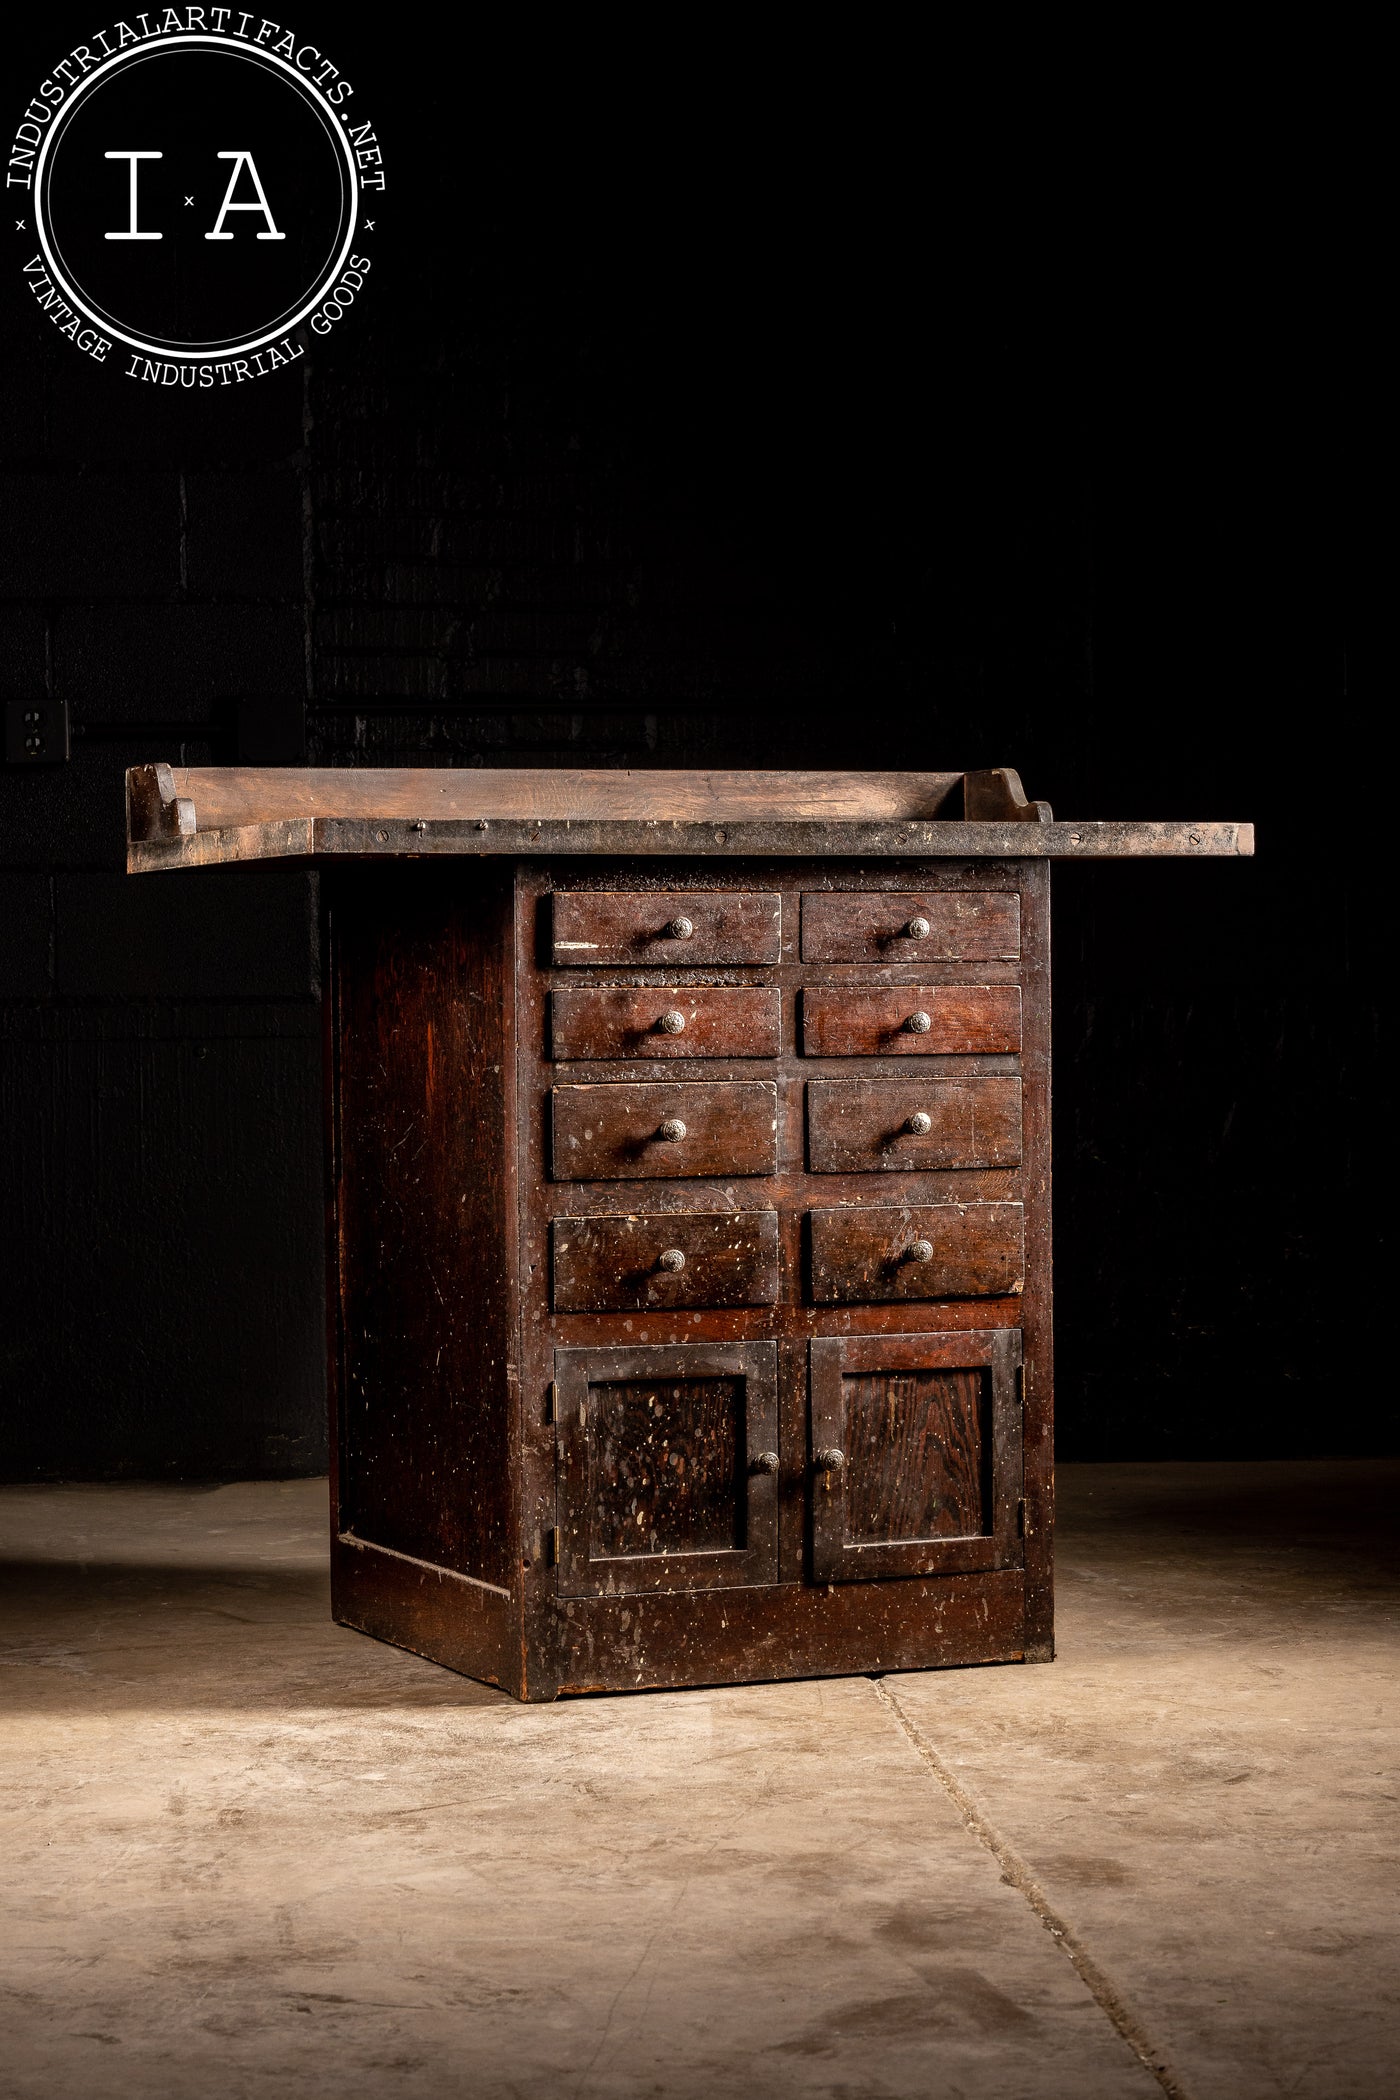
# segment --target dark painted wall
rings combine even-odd
[[[318,763],[1013,766],[1064,815],[1254,817],[1255,863],[1056,871],[1058,1237],[1061,1451],[1074,1457],[1378,1450],[1391,1437],[1388,1402],[1336,1338],[1357,1279],[1381,1272],[1374,1166],[1377,889],[1364,852],[1344,837],[1367,673],[1352,632],[1371,542],[1356,475],[1341,229],[1304,149],[1261,190],[1198,130],[1190,184],[1150,126],[1136,142],[1094,130],[1075,169],[984,94],[980,126],[946,127],[971,90],[945,82],[937,109],[852,78],[798,95],[783,72],[660,80],[644,115],[605,53],[485,54],[463,42],[446,64],[411,72],[374,46],[375,116],[390,157],[387,233],[366,307],[290,375],[191,402],[84,368],[16,291],[17,246],[4,295],[5,549],[0,575],[4,695],[67,697],[76,740],[66,769],[0,776],[0,944],[5,1208],[2,1471],[10,1477],[299,1472],[322,1464],[319,1068],[315,878],[272,869],[126,881],[121,868],[121,768],[137,760],[266,757],[289,735]]]

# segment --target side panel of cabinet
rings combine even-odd
[[[479,865],[454,869],[450,884],[433,868],[346,870],[328,884],[334,1373],[337,1392],[336,1613],[351,1623],[477,1675],[514,1685],[511,1591],[516,1529],[513,1475],[515,1192],[513,990],[510,871]]]
[[[1022,1065],[1024,1120],[1025,1287],[1020,1323],[1024,1344],[1022,1425],[1025,1509],[1024,1564],[1027,1660],[1048,1661],[1053,1658],[1053,1526],[1054,1522],[1051,1186],[1051,1040],[1050,863],[1043,861],[1020,864],[1022,907],[1022,976],[1024,1007]]]

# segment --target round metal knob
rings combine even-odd
[[[660,1139],[674,1142],[682,1140],[687,1136],[687,1127],[684,1121],[678,1118],[671,1117],[663,1120],[660,1125],[657,1134]]]
[[[832,1447],[816,1451],[814,1455],[814,1464],[817,1471],[828,1473],[840,1472],[846,1463],[843,1451],[838,1448]]]
[[[909,921],[906,930],[907,937],[914,939],[922,939],[928,936],[931,930],[929,921],[924,916],[916,916]]]
[[[678,1273],[686,1267],[686,1258],[682,1249],[673,1247],[663,1250],[658,1258],[657,1268],[667,1272]]]
[[[932,1243],[925,1239],[917,1239],[907,1248],[905,1258],[910,1262],[922,1264],[931,1261],[935,1255]]]
[[[756,1473],[775,1475],[779,1469],[779,1455],[776,1451],[766,1450],[755,1454],[751,1461],[751,1470]]]
[[[911,1114],[907,1119],[905,1126],[908,1133],[917,1136],[924,1136],[930,1133],[932,1126],[932,1118],[927,1112],[919,1111]]]
[[[667,932],[671,938],[679,940],[692,938],[694,930],[693,923],[689,918],[679,914],[668,923]]]
[[[686,1021],[684,1013],[678,1009],[669,1009],[660,1016],[657,1025],[660,1032],[670,1035],[678,1035],[685,1031]]]
[[[931,1028],[931,1016],[925,1010],[916,1010],[905,1019],[904,1027],[907,1032],[920,1035],[928,1032]]]

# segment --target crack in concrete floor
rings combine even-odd
[[[1054,1908],[1029,1867],[1001,1833],[993,1827],[966,1788],[958,1780],[882,1678],[872,1679],[873,1689],[908,1738],[915,1751],[958,1809],[968,1830],[991,1853],[1007,1882],[1021,1893],[1035,1916],[1058,1946],[1118,2034],[1171,2100],[1192,2100],[1190,2095],[1142,2020],[1066,1919]]]

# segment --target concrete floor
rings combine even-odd
[[[4,1564],[0,2092],[232,2100],[304,2095],[623,2100],[819,2095],[835,2100],[1099,2100],[1391,2097],[1400,2091],[1400,1949],[1396,1889],[1396,1465],[1337,1464],[1064,1468],[1057,1664],[606,1699],[530,1709],[327,1622],[322,1484],[0,1490],[0,1558]]]

